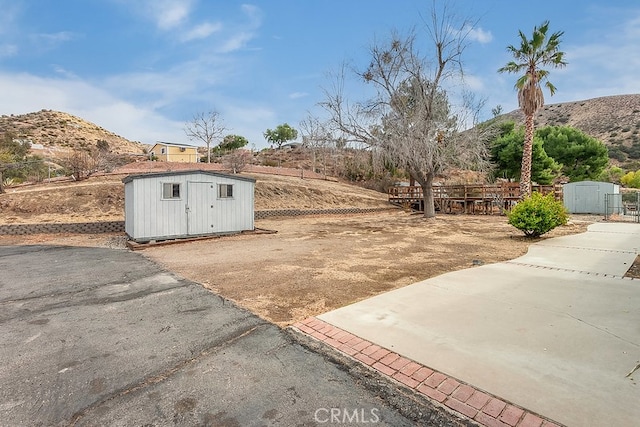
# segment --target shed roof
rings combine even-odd
[[[154,148],[156,145],[160,145],[177,147],[192,148],[197,149],[198,147],[193,145],[174,143],[168,142],[158,141],[154,144]]]
[[[166,176],[167,177],[192,174],[198,173],[211,176],[228,178],[240,181],[245,181],[254,183],[257,181],[252,178],[233,175],[210,171],[201,170],[192,170],[170,171],[162,172],[158,172],[139,174],[130,175],[122,179],[123,183],[127,183],[137,179],[144,179],[162,177]]]
[[[614,188],[617,184],[609,182],[601,181],[584,180],[582,181],[571,182],[563,184],[563,188],[565,186],[589,185],[610,186],[614,186]]]

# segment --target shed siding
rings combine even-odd
[[[605,182],[585,181],[580,182],[568,183],[563,186],[563,197],[564,205],[570,213],[583,214],[605,214],[606,209],[605,204],[605,194],[619,194],[619,186],[612,183]]]
[[[173,174],[164,174],[160,176],[139,176],[125,183],[125,230],[133,240],[143,241],[219,233],[236,232],[254,229],[254,181],[197,172],[189,173],[180,172]],[[163,183],[180,183],[180,197],[175,199],[163,199]],[[233,198],[217,198],[217,192],[219,183],[233,185]]]
[[[245,215],[244,212],[253,212],[254,198],[253,183],[235,181],[231,179],[225,179],[223,178],[218,181],[219,184],[229,184],[233,185],[234,190],[233,198],[218,198],[217,189],[216,184],[215,192],[216,204],[218,207],[217,228],[220,230],[248,230],[254,228],[253,215]]]
[[[125,184],[125,218],[134,219],[134,193],[133,189],[134,185],[133,181]],[[126,234],[133,237],[136,233],[135,221],[125,221],[125,230]]]

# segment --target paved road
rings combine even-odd
[[[541,415],[570,426],[637,426],[640,421],[640,325],[640,281],[622,278],[640,251],[640,224],[597,224],[590,225],[588,233],[546,240],[531,247],[527,255],[512,261],[449,273],[409,286],[318,316],[321,320]]]
[[[347,420],[395,426],[417,425],[418,420],[406,418],[403,414],[419,417],[420,412],[410,400],[399,399],[394,408],[379,398],[375,388],[379,380],[356,380],[346,369],[299,345],[284,331],[191,282],[182,280],[135,253],[109,249],[33,246],[0,248],[0,426],[102,425],[208,425],[212,426],[293,425],[325,425]],[[436,425],[458,425],[440,418]],[[435,416],[422,412],[422,422]]]

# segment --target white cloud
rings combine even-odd
[[[244,48],[250,40],[255,38],[257,29],[262,25],[262,12],[258,7],[251,5],[243,4],[241,8],[243,12],[248,19],[248,23],[240,27],[240,30],[227,39],[217,51],[221,53],[229,53]]]
[[[254,36],[254,34],[249,32],[241,32],[234,35],[225,42],[217,51],[220,53],[229,53],[240,49],[244,47]]]
[[[305,97],[309,95],[308,93],[304,92],[295,92],[290,94],[289,93],[289,98],[292,99],[297,99]]]
[[[485,44],[489,43],[493,40],[493,36],[491,32],[478,27],[479,28],[474,28],[470,30],[468,36],[470,40],[480,42],[478,43]]]
[[[262,18],[262,14],[261,10],[257,7],[252,5],[247,4],[243,4],[241,7],[242,10],[247,16],[250,20],[252,26],[257,27],[261,25]]]
[[[44,50],[56,48],[62,44],[72,40],[77,37],[74,33],[66,31],[63,31],[55,33],[42,33],[34,34],[30,36],[31,39],[38,49],[44,49]]]
[[[198,101],[207,99],[216,99],[211,94],[217,87],[225,85],[230,77],[238,72],[233,62],[218,58],[213,55],[203,55],[202,57],[176,64],[171,68],[155,72],[126,72],[110,76],[100,83],[112,93],[127,99],[138,99],[154,109],[180,104],[194,104]]]
[[[187,21],[192,7],[192,0],[151,0],[147,2],[147,7],[155,21],[157,26],[162,30],[169,30],[178,27]]]
[[[78,77],[74,73],[66,69],[59,65],[55,64],[52,67],[54,72],[65,78],[70,79],[75,79]]]
[[[73,114],[107,129],[128,139],[149,143],[164,139],[184,141],[183,124],[170,120],[150,109],[136,105],[114,96],[108,91],[78,79],[59,79],[38,77],[28,74],[13,74],[1,73],[0,78],[0,109],[0,114],[20,114],[47,109],[57,110]]]
[[[578,45],[565,45],[562,50],[566,52],[567,68],[553,71],[552,81],[558,88],[558,97],[564,101],[570,101],[610,95],[640,93],[640,81],[637,76],[637,71],[640,67],[640,46],[638,42],[640,35],[640,11],[636,10],[634,14],[629,10],[627,21],[618,22],[617,31],[609,31],[599,34],[595,34],[594,41]]]
[[[640,12],[639,8],[624,10],[611,10],[599,8],[592,12],[594,19],[598,19],[599,25],[592,26],[577,38],[565,41],[561,46],[561,50],[565,52],[568,65],[564,68],[558,69],[547,67],[550,72],[549,79],[557,88],[556,94],[552,97],[544,87],[545,104],[552,104],[579,101],[598,97],[625,94],[640,94],[640,81],[637,76],[637,71],[640,67]],[[498,62],[482,75],[484,83],[481,94],[488,98],[487,110],[501,104],[505,113],[518,108],[516,91],[514,85],[518,76],[514,74],[506,74],[492,73],[490,69],[496,70],[513,58],[505,52]],[[615,32],[611,30],[614,26],[608,22],[615,22]],[[565,38],[572,34],[568,30]]]
[[[485,89],[484,81],[481,77],[469,74],[465,74],[464,77],[464,82],[469,90],[476,92],[480,92]]]
[[[149,144],[161,140],[185,143],[189,142],[184,132],[186,117],[180,121],[159,113],[159,109],[182,103],[190,103],[198,90],[197,84],[189,83],[189,78],[180,78],[180,73],[177,69],[168,74],[145,73],[123,76],[113,76],[108,80],[94,83],[75,77],[61,69],[62,78],[47,78],[26,74],[0,73],[0,114],[22,114],[47,109],[67,112],[94,123],[125,138]],[[264,130],[274,126],[278,119],[276,112],[267,106],[219,96],[215,98],[220,102],[215,107],[220,111],[229,132],[245,136],[257,149],[267,147],[263,135]],[[139,85],[147,88],[147,93],[131,95],[127,89]],[[191,113],[198,112],[198,106]]]
[[[185,42],[199,39],[203,39],[208,37],[212,34],[221,30],[223,26],[219,23],[212,23],[206,22],[195,27],[182,36],[181,40]]]
[[[57,44],[65,42],[73,39],[74,37],[73,33],[66,31],[63,31],[55,33],[40,33],[33,36],[34,39],[42,41],[49,44]]]
[[[194,0],[138,0],[134,1],[126,0],[111,0],[114,2],[132,11],[147,20],[153,22],[156,27],[163,31],[168,31],[179,27],[188,21],[189,16],[192,10]]]

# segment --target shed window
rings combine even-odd
[[[166,148],[161,148],[161,154],[166,154]]]
[[[163,194],[162,198],[165,199],[179,199],[180,197],[180,184],[178,183],[163,183]]]
[[[218,198],[232,198],[233,196],[233,185],[231,184],[218,184]]]

